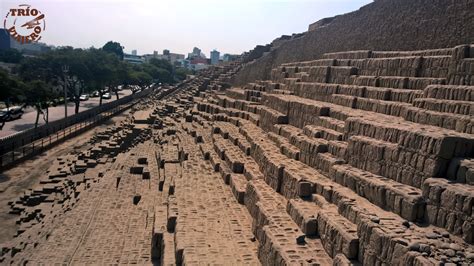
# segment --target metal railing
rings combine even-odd
[[[95,107],[67,118],[58,120],[33,129],[27,130],[0,140],[0,170],[11,166],[29,157],[42,152],[52,146],[69,138],[76,136],[81,133],[116,114],[121,112],[133,106],[132,100],[148,95],[153,90],[149,89],[134,94],[126,96],[118,100]]]

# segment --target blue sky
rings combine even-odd
[[[278,36],[306,31],[309,24],[322,18],[354,11],[373,0],[242,0],[238,1],[220,0],[175,0],[169,1],[155,0],[46,0],[26,0],[20,2],[38,8],[46,17],[46,28],[41,41],[56,45],[68,45],[85,48],[93,46],[100,47],[109,40],[118,41],[125,47],[125,51],[138,50],[138,54],[151,53],[155,50],[161,53],[163,49],[168,49],[172,52],[187,53],[195,46],[201,48],[208,58],[211,50],[216,49],[224,53],[240,53],[252,49],[255,45],[269,43]],[[0,9],[3,25],[3,18],[11,7],[18,5],[19,1],[1,0]]]

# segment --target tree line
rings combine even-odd
[[[48,124],[48,108],[64,102],[64,90],[67,90],[67,95],[75,104],[75,113],[79,113],[80,96],[95,91],[99,93],[100,101],[102,105],[102,95],[106,93],[113,93],[118,100],[119,85],[124,87],[135,85],[143,88],[152,83],[172,84],[184,79],[189,72],[185,69],[175,67],[167,61],[154,58],[143,64],[131,64],[123,61],[123,50],[119,43],[110,41],[99,49],[94,48],[84,49],[69,47],[63,47],[49,51],[34,57],[22,56],[17,50],[4,51],[0,52],[0,60],[16,64],[10,73],[0,69],[0,101],[4,102],[7,107],[12,105],[33,106],[37,113],[35,127],[41,114],[44,120]],[[5,121],[1,122],[0,130]]]

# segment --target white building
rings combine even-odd
[[[171,53],[169,50],[165,50],[164,49],[163,54],[158,54],[157,50],[156,52],[155,50],[153,54],[148,54],[144,55],[144,57],[147,62],[151,59],[154,58],[166,60],[172,64],[175,64],[175,62],[179,62],[182,60],[184,60],[185,56],[184,54]]]
[[[217,65],[219,63],[220,53],[219,51],[218,53],[218,51],[214,49],[214,50],[210,52],[210,57],[212,66],[213,65]]]
[[[123,60],[130,63],[135,64],[141,64],[145,62],[145,58],[141,56],[130,54],[124,54]]]

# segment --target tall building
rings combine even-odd
[[[132,50],[131,53],[132,55],[136,56],[137,54],[137,50]]]
[[[200,49],[196,47],[194,47],[193,50],[192,54],[196,56],[200,56],[201,52],[201,49]]]
[[[199,48],[195,47],[194,46],[192,53],[188,53],[188,59],[190,59],[190,60],[197,57],[204,58],[206,58],[205,54],[203,54]]]
[[[11,47],[11,43],[10,36],[6,29],[0,29],[0,50],[6,49],[10,49]]]
[[[36,42],[25,43],[21,43],[17,41],[12,37],[9,34],[5,29],[1,28],[0,31],[0,50],[7,49],[11,49],[9,48],[15,49],[27,55],[35,55],[48,51],[52,49],[52,46],[49,46],[44,43]]]
[[[188,69],[197,70],[205,69],[209,66],[210,60],[207,59],[205,55],[200,51],[202,50],[194,46],[192,53],[189,53],[188,56],[187,60],[190,64],[186,64]]]
[[[171,53],[170,50],[166,49],[164,49],[163,52],[163,54],[158,54],[157,50],[156,52],[155,50],[153,54],[147,54],[143,55],[143,57],[147,62],[151,59],[153,58],[165,60],[169,61],[172,64],[180,60],[184,60],[185,56],[184,54]]]
[[[214,49],[214,50],[210,52],[210,57],[212,66],[213,65],[217,65],[219,63],[220,53],[219,51],[218,53],[218,51]]]
[[[184,59],[185,55],[182,54],[172,53],[168,49],[164,49],[163,51],[163,55],[159,56],[160,58],[168,61],[172,64],[174,64],[176,61]]]

